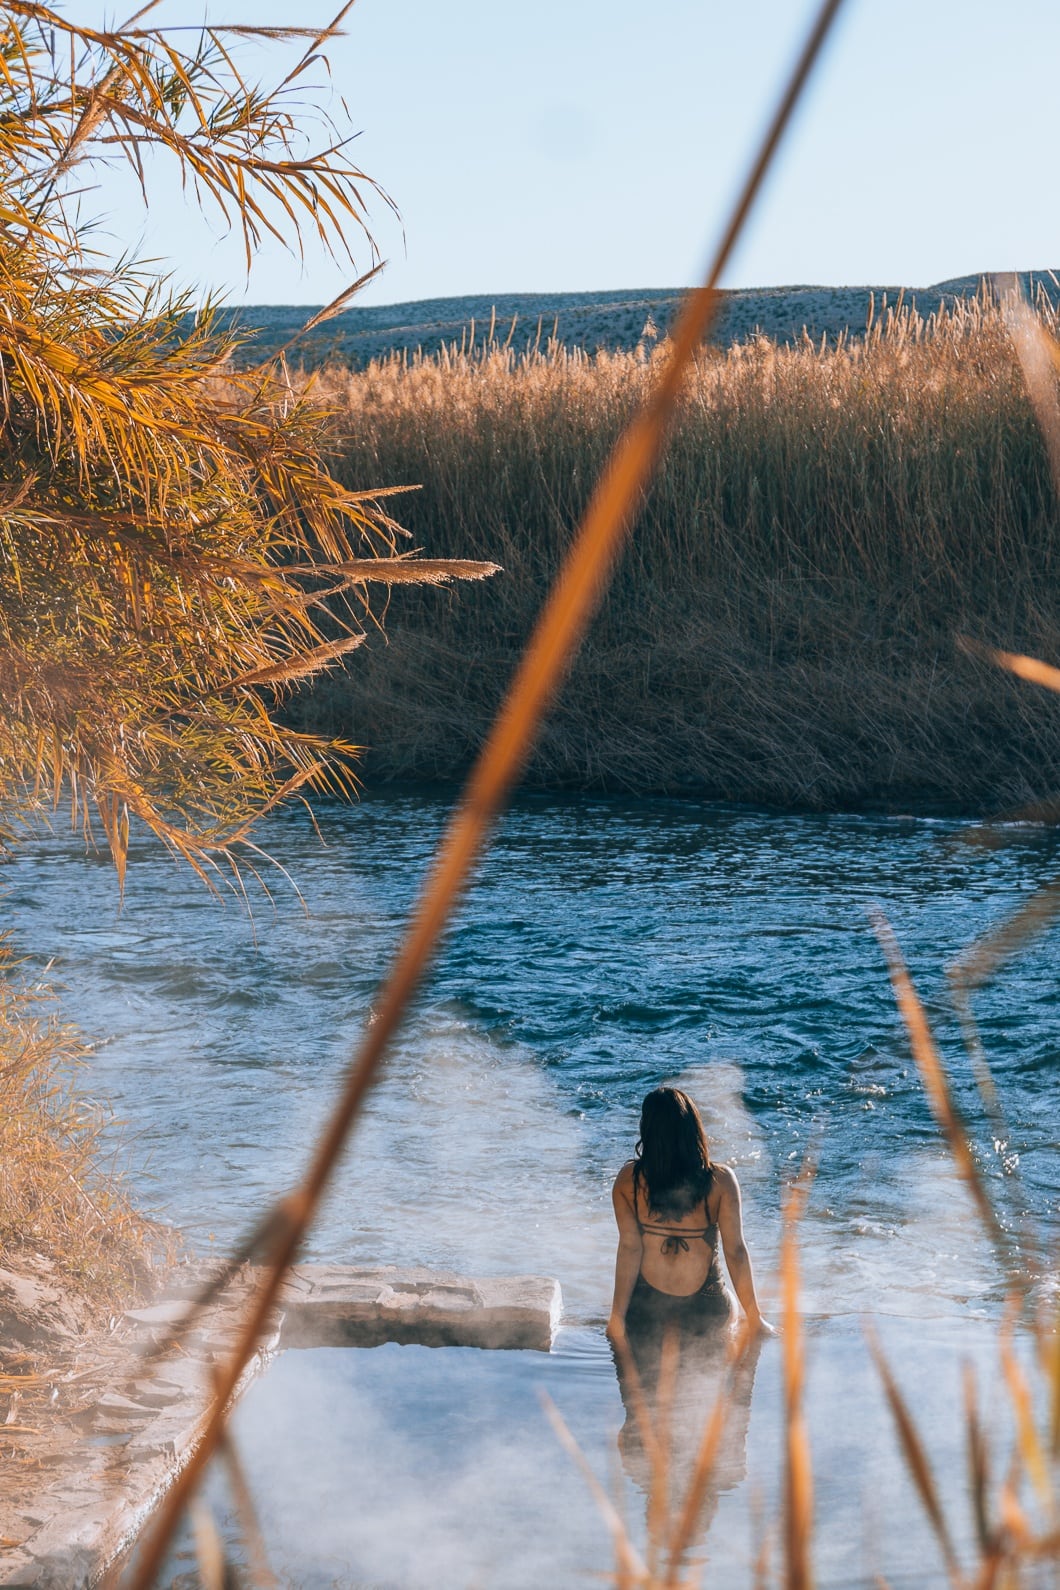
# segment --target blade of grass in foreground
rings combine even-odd
[[[1033,657],[986,646],[967,636],[958,636],[958,644],[967,653],[993,663],[1020,678],[1055,692],[1060,692],[1060,669]]]
[[[1001,1342],[1002,1367],[1015,1419],[1018,1448],[1025,1472],[1029,1477],[1042,1504],[1048,1509],[1052,1500],[1049,1469],[1035,1423],[1033,1399],[1027,1379],[1013,1352],[1010,1329],[1006,1329]]]
[[[719,282],[842,2],[824,0],[738,197],[703,285],[688,295],[675,328],[672,353],[646,403],[619,438],[494,725],[447,830],[377,1008],[300,1187],[285,1200],[286,1217],[267,1259],[267,1273],[249,1308],[235,1350],[223,1370],[199,1446],[181,1472],[144,1544],[131,1578],[132,1590],[144,1590],[153,1583],[181,1514],[217,1444],[244,1367],[253,1354],[289,1266],[293,1262],[362,1105],[496,815],[524,765],[546,709],[603,594],[612,565],[657,462],[683,381],[717,313]]]
[[[811,1455],[802,1402],[805,1367],[805,1354],[799,1308],[799,1278],[797,1225],[805,1206],[813,1169],[804,1169],[788,1196],[785,1205],[780,1267],[782,1296],[782,1335],[785,1435],[784,1531],[786,1567],[785,1590],[811,1590],[814,1582],[810,1550],[813,1528],[813,1484]]]
[[[620,1515],[594,1473],[552,1399],[542,1390],[539,1395],[543,1409],[560,1443],[580,1470],[613,1537],[620,1583],[633,1577],[634,1582],[649,1583],[649,1572],[631,1539]]]
[[[943,1554],[949,1578],[954,1586],[962,1586],[964,1581],[926,1453],[915,1424],[895,1381],[874,1330],[868,1327],[866,1331],[870,1347],[896,1426],[906,1463]]]
[[[1036,889],[1026,902],[994,929],[971,943],[947,966],[947,976],[979,1091],[1000,1143],[1008,1142],[1011,1136],[997,1087],[987,1059],[972,1005],[972,995],[995,975],[1001,966],[1048,929],[1060,908],[1060,878]],[[1029,1218],[1024,1204],[1020,1212],[1022,1223],[1029,1233]]]
[[[897,1005],[906,1028],[929,1103],[959,1173],[968,1189],[986,1232],[1015,1284],[1008,1243],[982,1180],[966,1134],[957,1113],[931,1029],[890,925],[881,913],[874,913],[873,926],[886,958]]]
[[[1058,357],[1060,349],[1022,295],[1017,278],[1010,278],[1008,283],[1000,280],[1002,312],[1021,367],[1025,385],[1046,447],[1054,485],[1060,494],[1060,405],[1057,388]]]
[[[280,1590],[279,1582],[270,1565],[262,1531],[242,1462],[230,1431],[226,1430],[219,1444],[219,1450],[227,1472],[228,1483],[247,1559],[246,1578],[246,1590]]]
[[[976,940],[951,962],[947,970],[950,981],[956,990],[973,991],[991,978],[1001,965],[1048,928],[1060,907],[1060,878],[1036,890],[1024,904],[991,932]]]
[[[662,1590],[679,1590],[681,1570],[695,1532],[697,1520],[705,1501],[721,1447],[732,1399],[732,1372],[752,1349],[749,1333],[745,1325],[733,1350],[729,1376],[719,1389],[710,1414],[705,1424],[683,1506],[671,1533],[666,1574]]]
[[[990,1562],[997,1555],[995,1535],[991,1525],[989,1507],[990,1470],[989,1453],[980,1418],[977,1387],[974,1369],[970,1363],[965,1363],[963,1376],[968,1468],[968,1484],[980,1555],[984,1562]]]
[[[1039,1334],[1043,1367],[1050,1387],[1050,1452],[1054,1465],[1060,1458],[1060,1318],[1054,1318],[1051,1330],[1042,1329]]]

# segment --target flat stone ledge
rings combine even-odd
[[[283,1316],[278,1344],[281,1349],[350,1346],[368,1347],[388,1343],[550,1351],[563,1306],[559,1284],[554,1279],[530,1276],[475,1278],[423,1269],[391,1266],[379,1268],[307,1263],[295,1268],[278,1301]]]
[[[135,1542],[201,1440],[209,1408],[212,1367],[227,1346],[231,1331],[233,1304],[244,1304],[244,1289],[237,1285],[204,1315],[198,1343],[177,1358],[150,1364],[140,1354],[156,1340],[158,1320],[138,1320],[132,1309],[127,1315],[129,1356],[112,1389],[98,1397],[90,1429],[58,1451],[55,1477],[44,1481],[34,1504],[32,1530],[11,1549],[0,1550],[0,1585],[6,1590],[95,1590],[113,1563]],[[248,1363],[233,1400],[237,1400],[268,1361],[276,1330]],[[177,1315],[173,1309],[165,1324],[171,1329]]]
[[[125,1312],[123,1365],[96,1399],[89,1429],[79,1436],[68,1431],[50,1480],[44,1477],[23,1537],[0,1549],[0,1586],[5,1590],[93,1590],[138,1536],[201,1440],[209,1399],[211,1367],[231,1349],[241,1316],[260,1272],[246,1268],[182,1338],[182,1350],[152,1362],[143,1351],[166,1346],[184,1319],[193,1285],[150,1306]],[[538,1277],[472,1278],[423,1269],[306,1264],[293,1270],[285,1283],[268,1334],[243,1375],[237,1398],[278,1349],[335,1346],[371,1346],[392,1343],[549,1351],[561,1314],[561,1293],[557,1281]]]

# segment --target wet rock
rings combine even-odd
[[[36,1584],[37,1565],[28,1552],[21,1548],[5,1549],[0,1560],[0,1572],[5,1590],[27,1590]]]
[[[156,1409],[136,1402],[130,1398],[111,1392],[100,1397],[96,1404],[97,1409],[109,1415],[124,1418],[133,1421],[140,1419],[149,1419],[156,1416]]]
[[[166,1407],[186,1394],[186,1388],[170,1380],[138,1380],[133,1383],[131,1390],[141,1404],[153,1408]]]
[[[188,1300],[180,1299],[168,1299],[159,1303],[140,1308],[126,1309],[123,1317],[133,1325],[164,1330],[180,1326],[188,1317],[190,1312]]]
[[[281,1349],[344,1345],[373,1346],[388,1342],[440,1346],[549,1350],[561,1312],[561,1295],[557,1281],[540,1277],[471,1278],[414,1268],[387,1267],[376,1269],[335,1265],[300,1265],[292,1277],[299,1285],[284,1289],[280,1300],[285,1313],[280,1333]]]
[[[99,1538],[106,1530],[114,1509],[98,1499],[88,1506],[73,1504],[29,1538],[24,1547],[33,1560],[36,1577],[14,1580],[15,1584],[32,1584],[36,1590],[74,1590],[74,1586],[89,1585],[99,1564]],[[5,1578],[2,1582],[7,1586],[13,1582]]]

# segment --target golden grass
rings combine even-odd
[[[925,319],[906,309],[882,313],[863,338],[781,347],[764,340],[699,354],[678,403],[666,452],[610,591],[529,767],[532,783],[650,791],[700,790],[714,797],[813,807],[921,799],[983,809],[1031,802],[1060,784],[1060,715],[1044,695],[1023,691],[955,637],[1034,656],[1060,656],[1060,545],[1049,463],[1002,306],[981,299]],[[335,408],[336,470],[352,490],[378,479],[424,488],[402,499],[402,519],[429,556],[488,557],[504,566],[497,580],[440,602],[403,590],[390,603],[387,640],[372,636],[349,671],[318,683],[298,704],[298,723],[368,744],[368,778],[459,778],[472,762],[612,444],[659,379],[667,345],[588,356],[560,348],[386,359],[358,372],[332,367],[312,377],[314,397]]]
[[[281,358],[238,373],[229,368],[241,337],[130,255],[113,262],[96,251],[87,209],[96,162],[127,161],[143,186],[153,157],[170,160],[191,193],[242,234],[248,256],[269,235],[298,250],[310,235],[341,257],[363,233],[369,179],[350,161],[349,143],[323,114],[310,131],[296,107],[337,26],[171,29],[143,10],[123,27],[95,29],[33,0],[9,0],[0,14],[0,604],[0,802],[6,826],[68,801],[73,822],[101,824],[122,881],[134,818],[206,878],[229,880],[253,821],[300,790],[349,792],[353,747],[292,732],[275,714],[288,690],[359,645],[371,620],[370,589],[417,576],[378,493],[348,492],[322,461],[328,416],[293,396]],[[239,75],[239,48],[253,36],[295,50],[278,83],[265,89]],[[493,571],[462,559],[459,570],[433,561],[427,579],[476,578]]]
[[[112,1121],[106,1109],[84,1092],[78,1070],[90,1050],[77,1030],[61,1020],[48,989],[23,983],[8,944],[0,938],[0,1265],[17,1268],[26,1256],[41,1257],[51,1264],[54,1279],[99,1311],[133,1294],[147,1277],[153,1259],[168,1247],[166,1231],[131,1207],[117,1166]]]
[[[668,351],[587,360],[557,351],[519,361],[508,352],[379,366],[362,377],[326,377],[313,401],[343,393],[349,422],[340,437],[352,495],[313,472],[318,522],[307,525],[299,493],[281,493],[294,553],[322,551],[347,589],[364,585],[363,562],[333,528],[372,480],[428,477],[423,541],[459,533],[461,558],[475,551],[471,528],[509,565],[508,603],[477,611],[478,629],[436,626],[402,685],[440,681],[425,705],[449,692],[468,731],[423,773],[461,768],[476,750],[545,584],[558,574],[553,594],[442,847],[379,1007],[300,1188],[268,1214],[249,1243],[270,1265],[228,1362],[219,1366],[205,1440],[178,1480],[132,1578],[147,1586],[208,1456],[221,1445],[230,1396],[405,1009],[497,808],[530,749],[550,694],[579,641],[672,420],[674,443],[624,567],[617,598],[597,624],[571,694],[583,715],[546,743],[536,774],[566,781],[667,788],[712,777],[743,796],[751,766],[756,797],[818,802],[880,789],[882,753],[889,780],[936,793],[977,748],[967,717],[928,716],[929,733],[904,760],[912,725],[924,719],[921,639],[962,630],[981,643],[1004,640],[1019,655],[1058,650],[1047,594],[1057,571],[1049,534],[1055,503],[1018,371],[998,317],[984,304],[927,322],[897,314],[859,344],[780,350],[763,341],[723,356],[702,352],[670,415],[680,361]],[[1038,1335],[1051,1437],[1047,1458],[1034,1396],[1016,1359],[1002,1347],[1019,1440],[997,1493],[970,1389],[968,1415],[982,1561],[975,1583],[1015,1582],[1021,1563],[1054,1555],[1060,1359],[1048,1329]],[[803,1376],[793,1218],[784,1247],[787,1460],[785,1584],[812,1584],[812,1475],[801,1410]],[[97,1141],[69,1091],[48,1081],[47,1058],[69,1065],[77,1054],[57,1028],[38,1027],[15,996],[10,1067],[15,1104],[68,1147]],[[211,689],[220,694],[298,678],[360,640],[318,637],[296,597],[301,566],[283,564],[250,580],[277,586],[275,617],[290,626],[277,655],[253,652]],[[980,1182],[949,1104],[945,1078],[895,949],[891,971],[935,1108],[973,1196]],[[839,0],[827,0],[718,254],[727,252]],[[250,247],[267,223],[266,212],[226,186],[228,171],[180,145],[182,163],[223,208],[231,201]],[[120,126],[126,95],[112,96],[109,76],[70,108],[71,131],[55,166],[61,173],[106,114]],[[907,1462],[941,1540],[950,1540],[920,1438],[881,1359]],[[703,1439],[695,1482],[671,1540],[665,1585],[678,1585],[698,1487],[706,1486],[726,1408],[720,1400]],[[350,176],[322,169],[308,210],[327,228],[341,211],[356,214]],[[90,1150],[61,1228],[102,1213]],[[120,861],[130,799],[115,785],[100,808]],[[698,341],[711,306],[711,282],[683,316],[678,353]],[[22,1190],[16,1230],[47,1235],[46,1198],[31,1207]],[[24,385],[52,356],[23,338]],[[1043,767],[1037,743],[1015,768],[1030,788]],[[288,216],[308,200],[294,178],[278,195]],[[639,1582],[641,1562],[620,1552],[619,1583]],[[906,681],[906,711],[895,730],[896,680]],[[938,727],[947,720],[958,749],[947,758]],[[808,725],[830,731],[833,745],[807,743]],[[293,484],[292,458],[284,452],[274,478]],[[584,514],[582,533],[568,560],[569,527]],[[372,520],[391,555],[393,525]],[[212,1578],[225,1574],[214,1537]],[[929,698],[942,652],[934,651]],[[185,477],[174,468],[174,502]]]

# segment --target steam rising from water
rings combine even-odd
[[[396,1047],[382,1092],[370,1103],[325,1215],[328,1250],[359,1262],[422,1263],[472,1274],[511,1273],[557,1275],[571,1305],[599,1309],[612,1259],[609,1191],[592,1168],[580,1115],[565,1102],[549,1076],[520,1045],[499,1047],[475,1032],[456,1013],[434,1012]]]
[[[611,1362],[597,1331],[563,1332],[553,1355],[407,1347],[289,1353],[252,1390],[236,1416],[236,1434],[259,1503],[270,1556],[285,1585],[307,1590],[523,1590],[594,1585],[613,1562],[608,1534],[579,1477],[547,1427],[536,1398],[541,1386],[555,1399],[599,1477],[621,1503],[636,1539],[643,1541],[645,1501],[640,1468],[615,1441],[624,1418]],[[815,1558],[821,1589],[867,1583],[880,1571],[893,1584],[943,1582],[943,1570],[910,1480],[896,1456],[891,1422],[857,1328],[846,1321],[810,1324],[808,1410],[817,1488]],[[751,1406],[734,1412],[714,1487],[701,1516],[693,1553],[706,1567],[705,1584],[748,1584],[757,1539],[756,1500],[766,1518],[776,1518],[781,1482],[780,1354],[767,1342],[756,1369]],[[973,1360],[993,1408],[987,1417],[1001,1441],[1009,1434],[990,1389],[996,1369],[994,1333],[982,1324],[938,1323],[928,1338],[917,1324],[889,1319],[883,1332],[885,1346],[926,1435],[959,1548],[970,1546],[973,1526],[965,1496],[963,1437],[959,1420],[961,1360]],[[717,1378],[682,1376],[679,1418],[691,1432],[710,1407]],[[232,1542],[238,1539],[216,1476],[207,1493]],[[191,1566],[187,1536],[172,1566],[177,1575]]]

